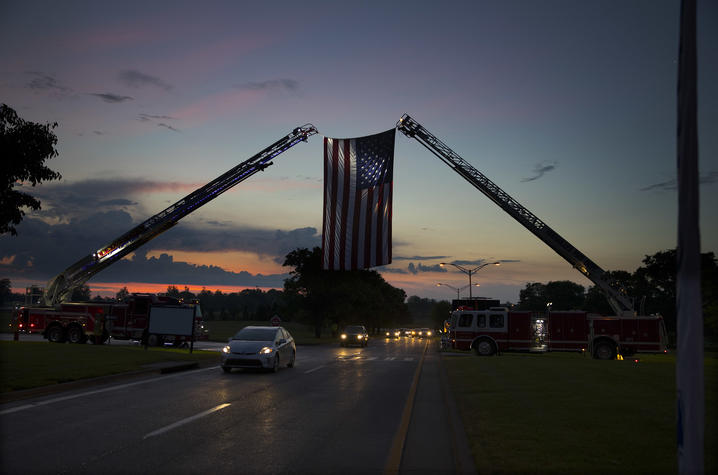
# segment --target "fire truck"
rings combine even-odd
[[[454,349],[472,350],[478,355],[487,356],[506,351],[542,352],[551,351],[590,351],[595,358],[604,360],[615,359],[618,354],[626,356],[642,352],[660,353],[666,351],[666,332],[663,320],[660,316],[615,316],[607,317],[580,311],[558,311],[541,314],[525,311],[511,311],[505,307],[490,307],[489,309],[477,311],[463,308],[452,312],[450,323],[450,337]]]
[[[149,346],[161,346],[167,343],[179,346],[191,340],[207,339],[208,335],[203,324],[201,309],[197,302],[185,303],[173,297],[134,293],[121,303],[90,302],[64,302],[55,307],[23,307],[19,310],[18,323],[20,330],[28,334],[39,333],[51,342],[85,343],[89,340],[97,344],[105,343],[110,338],[121,340],[141,340]],[[148,324],[153,313],[163,313],[162,317],[181,318],[190,315],[194,323],[193,334],[189,337],[185,335],[156,334],[148,332]]]
[[[452,345],[457,348],[472,349],[480,355],[491,355],[503,349],[530,349],[536,333],[541,329],[543,341],[547,349],[564,350],[584,349],[596,358],[611,359],[622,351],[666,351],[666,333],[662,317],[658,315],[646,316],[637,316],[632,300],[623,292],[614,288],[609,281],[605,271],[521,204],[408,115],[404,114],[397,123],[397,127],[404,135],[417,141],[557,253],[602,291],[616,316],[604,317],[589,315],[583,312],[552,312],[544,318],[531,317],[530,313],[510,312],[506,308],[492,307],[486,310],[464,311],[458,310],[453,313],[451,333]]]
[[[115,338],[144,338],[148,344],[157,344],[173,338],[173,335],[150,334],[148,326],[154,311],[163,322],[171,321],[173,316],[186,317],[192,311],[197,328],[196,339],[205,333],[200,331],[202,315],[198,303],[186,304],[172,298],[148,294],[134,294],[124,303],[113,304],[92,302],[84,303],[69,302],[73,290],[83,285],[94,275],[172,227],[181,219],[243,181],[273,164],[272,159],[318,132],[313,125],[307,124],[297,128],[253,156],[145,221],[111,242],[81,259],[50,280],[37,305],[21,307],[17,314],[18,329],[25,332],[42,333],[49,341],[60,342],[84,343],[91,337],[98,342],[104,342],[111,336]]]

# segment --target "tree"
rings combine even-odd
[[[552,308],[564,310],[573,310],[583,308],[585,297],[585,288],[579,284],[566,280],[561,281],[552,281],[546,284],[545,289],[545,296],[547,303],[551,303]]]
[[[520,291],[518,306],[518,309],[522,310],[541,311],[545,310],[547,301],[545,285],[541,283],[527,283],[524,289]]]
[[[408,314],[405,303],[406,295],[404,291],[388,284],[377,271],[367,270],[345,271],[330,271],[322,269],[322,251],[318,246],[311,251],[305,248],[297,249],[287,254],[284,265],[294,267],[284,285],[286,304],[294,310],[297,317],[314,326],[316,336],[320,338],[323,326],[331,323],[341,326],[353,323],[362,323],[371,328],[388,326],[395,321],[406,321]]]
[[[14,189],[18,185],[29,182],[33,187],[45,181],[61,179],[61,175],[44,165],[45,161],[59,155],[56,150],[57,138],[52,131],[58,124],[38,124],[20,119],[14,110],[3,103],[0,107],[0,154],[4,161],[0,174],[0,234],[10,233],[17,236],[16,226],[21,222],[25,213],[22,208],[28,207],[33,210],[41,210],[41,202],[30,195]]]
[[[130,296],[130,292],[126,286],[123,287],[123,288],[119,290],[116,294],[116,300],[120,302],[124,301]]]
[[[70,299],[70,301],[77,302],[85,302],[90,301],[91,297],[91,291],[88,285],[82,285],[81,286],[75,287],[72,292]]]
[[[3,277],[0,281],[0,305],[5,304],[5,302],[10,300],[12,296],[11,287],[11,280]]]

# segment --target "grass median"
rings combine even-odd
[[[26,389],[146,369],[148,365],[166,362],[186,362],[211,363],[220,361],[217,352],[195,351],[191,354],[186,349],[148,348],[128,346],[55,344],[46,342],[26,342],[0,341],[0,393]]]
[[[499,357],[447,356],[443,358],[479,473],[673,473],[677,472],[675,416],[675,357],[671,355],[640,355],[638,364],[629,358],[623,361],[598,361],[575,354],[548,353],[544,354],[505,354]],[[713,355],[705,358],[706,421],[718,420],[718,359]],[[718,446],[718,431],[713,424],[705,423],[706,473],[717,473],[718,459],[712,447]]]

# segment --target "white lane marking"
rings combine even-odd
[[[406,357],[405,356],[404,361],[412,361],[415,359],[412,357]]]
[[[143,438],[143,440],[166,432],[213,413],[231,405],[230,403],[224,403],[208,410],[202,412],[193,416],[186,418],[164,427],[147,434]]]
[[[325,365],[321,365],[319,366],[309,370],[305,371],[304,374],[308,374],[323,368],[325,367]]]
[[[157,378],[138,381],[86,392],[65,396],[55,398],[9,409],[0,411],[0,415],[8,414],[47,405],[77,398],[126,388],[142,384],[146,384],[180,376],[198,372],[218,369],[219,365],[213,367],[203,368],[195,370],[187,371],[182,372]]]
[[[387,361],[391,361],[395,360],[395,357],[386,357],[385,360]]]
[[[374,357],[369,357],[365,359],[368,361],[372,361],[377,359],[377,358],[375,355]]]

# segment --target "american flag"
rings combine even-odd
[[[391,233],[393,164],[395,128],[382,133],[358,138],[344,139],[324,138],[324,179],[323,268],[333,270],[350,270],[367,268],[391,263]]]

